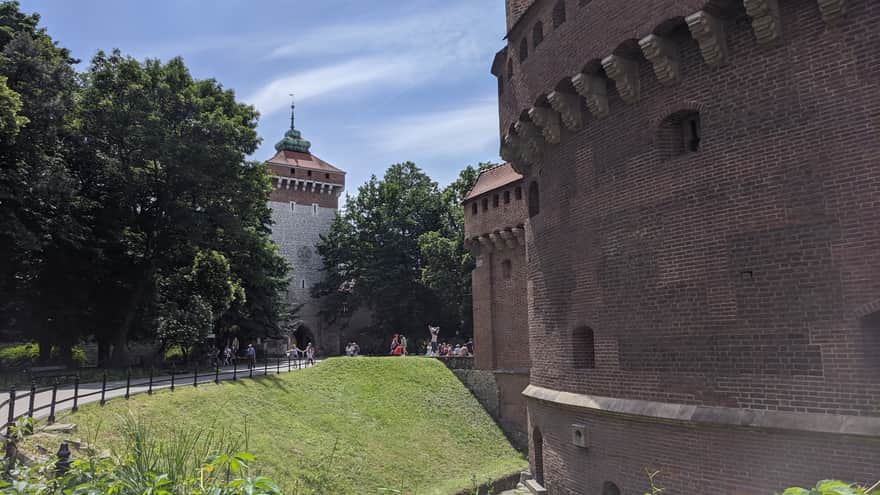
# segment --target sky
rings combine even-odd
[[[296,94],[296,126],[311,143],[314,154],[347,172],[347,191],[353,192],[373,174],[381,176],[390,164],[413,160],[442,186],[453,180],[465,165],[498,160],[498,126],[496,80],[489,72],[494,54],[505,45],[504,1],[498,0],[270,0],[21,0],[22,11],[39,13],[50,35],[86,64],[97,51],[116,48],[139,59],[181,56],[197,79],[212,78],[235,91],[237,99],[254,105],[261,114],[258,131],[263,143],[251,158],[265,160],[274,155],[274,145],[289,127],[290,93]]]

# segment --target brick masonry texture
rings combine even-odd
[[[831,25],[823,21],[815,0],[779,0],[782,39],[772,45],[758,45],[741,1],[566,0],[567,22],[549,29],[553,1],[537,1],[524,12],[507,38],[514,71],[499,97],[501,134],[565,79],[583,70],[605,77],[599,60],[613,53],[638,61],[641,100],[628,106],[608,80],[609,116],[599,120],[583,110],[584,128],[576,133],[563,128],[560,145],[546,145],[542,158],[522,181],[539,184],[541,211],[526,222],[527,291],[532,385],[591,395],[752,409],[880,417],[880,196],[880,29],[880,1],[848,0],[846,15]],[[769,493],[788,484],[806,484],[828,476],[873,482],[880,464],[880,439],[656,422],[633,416],[591,415],[529,400],[529,420],[543,435],[543,464],[552,493],[600,493],[603,481],[614,481],[624,493],[643,493],[647,488],[644,467],[660,468],[669,493],[738,493]],[[729,51],[727,65],[708,66],[682,18],[704,8],[723,19]],[[680,56],[681,82],[662,86],[635,41],[653,32],[673,40]],[[699,114],[699,151],[669,157],[660,130],[667,118],[682,111]],[[576,368],[572,330],[587,325],[595,334],[595,368]],[[520,41],[538,19],[545,25],[543,42],[521,64],[516,56]],[[584,422],[592,432],[592,447],[584,451],[571,445],[571,423]],[[508,13],[520,3],[509,0]]]
[[[492,414],[515,446],[524,447],[527,434],[525,400],[521,393],[528,384],[528,370],[530,366],[530,357],[525,275],[526,271],[525,246],[518,241],[513,247],[507,246],[490,250],[485,248],[475,249],[476,267],[472,273],[473,312],[474,320],[475,369],[495,372],[494,384],[498,403]],[[517,180],[465,201],[465,236],[469,239],[504,229],[522,225],[526,217],[526,200],[521,181]],[[473,213],[472,205],[477,205],[477,212]]]

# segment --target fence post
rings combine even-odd
[[[34,414],[35,399],[36,389],[36,384],[34,380],[31,380],[30,394],[29,398],[28,411],[28,416],[32,421]],[[33,424],[31,421],[28,426],[28,433],[33,433]]]
[[[233,359],[233,381],[236,381],[237,379],[237,359]]]
[[[102,376],[102,385],[101,392],[100,405],[102,406],[106,403],[105,397],[107,378],[107,374],[105,370]]]
[[[131,372],[130,368],[127,369],[126,378],[126,384],[125,399],[129,399],[130,397],[130,384]]]
[[[219,364],[219,362],[215,368],[215,384],[219,384],[220,379],[219,376],[220,371]]]
[[[280,371],[281,361],[280,356],[278,359],[277,357],[276,368],[276,373],[274,374],[280,374],[281,370]]]
[[[292,371],[291,370],[291,358],[290,354],[287,355],[288,359],[288,372]]]
[[[154,371],[152,367],[152,365],[149,372],[148,391],[148,395],[152,395],[153,389],[153,381]]]
[[[9,406],[8,417],[6,427],[6,433],[9,437],[11,432],[10,430],[14,422],[15,417],[14,414],[15,405],[16,397],[16,389],[14,384],[9,391]]]
[[[48,424],[54,424],[55,420],[56,397],[57,397],[58,382],[56,378],[53,384],[50,407],[50,411],[48,419]]]
[[[73,401],[72,412],[76,412],[78,409],[78,395],[80,382],[80,378],[79,373],[76,373],[74,381],[74,394]]]
[[[194,373],[193,386],[196,387],[198,386],[198,363],[196,363],[195,366]]]
[[[67,442],[62,442],[59,449],[57,453],[57,460],[55,465],[56,471],[56,475],[59,477],[64,475],[69,469],[71,462],[71,453],[68,446]]]

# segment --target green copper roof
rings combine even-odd
[[[282,150],[309,153],[311,143],[309,141],[302,138],[301,132],[294,128],[294,112],[295,106],[292,101],[291,108],[291,124],[290,129],[285,133],[284,138],[274,145],[277,152]]]

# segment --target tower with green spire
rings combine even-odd
[[[321,236],[328,233],[337,213],[339,198],[345,187],[345,172],[317,157],[311,151],[311,144],[295,126],[295,104],[291,101],[290,126],[275,146],[276,154],[266,162],[272,185],[268,205],[272,212],[272,237],[282,255],[293,269],[287,293],[288,305],[298,308],[295,322],[288,322],[296,329],[293,336],[301,349],[310,341],[323,353],[332,355],[341,352],[340,341],[343,331],[340,322],[326,322],[321,315],[321,300],[311,297],[311,289],[323,279],[323,262],[316,248]]]
[[[276,151],[293,151],[303,153],[309,153],[310,151],[311,143],[307,140],[303,139],[300,131],[295,128],[295,104],[293,100],[291,102],[291,107],[290,128],[279,142],[275,144]]]

